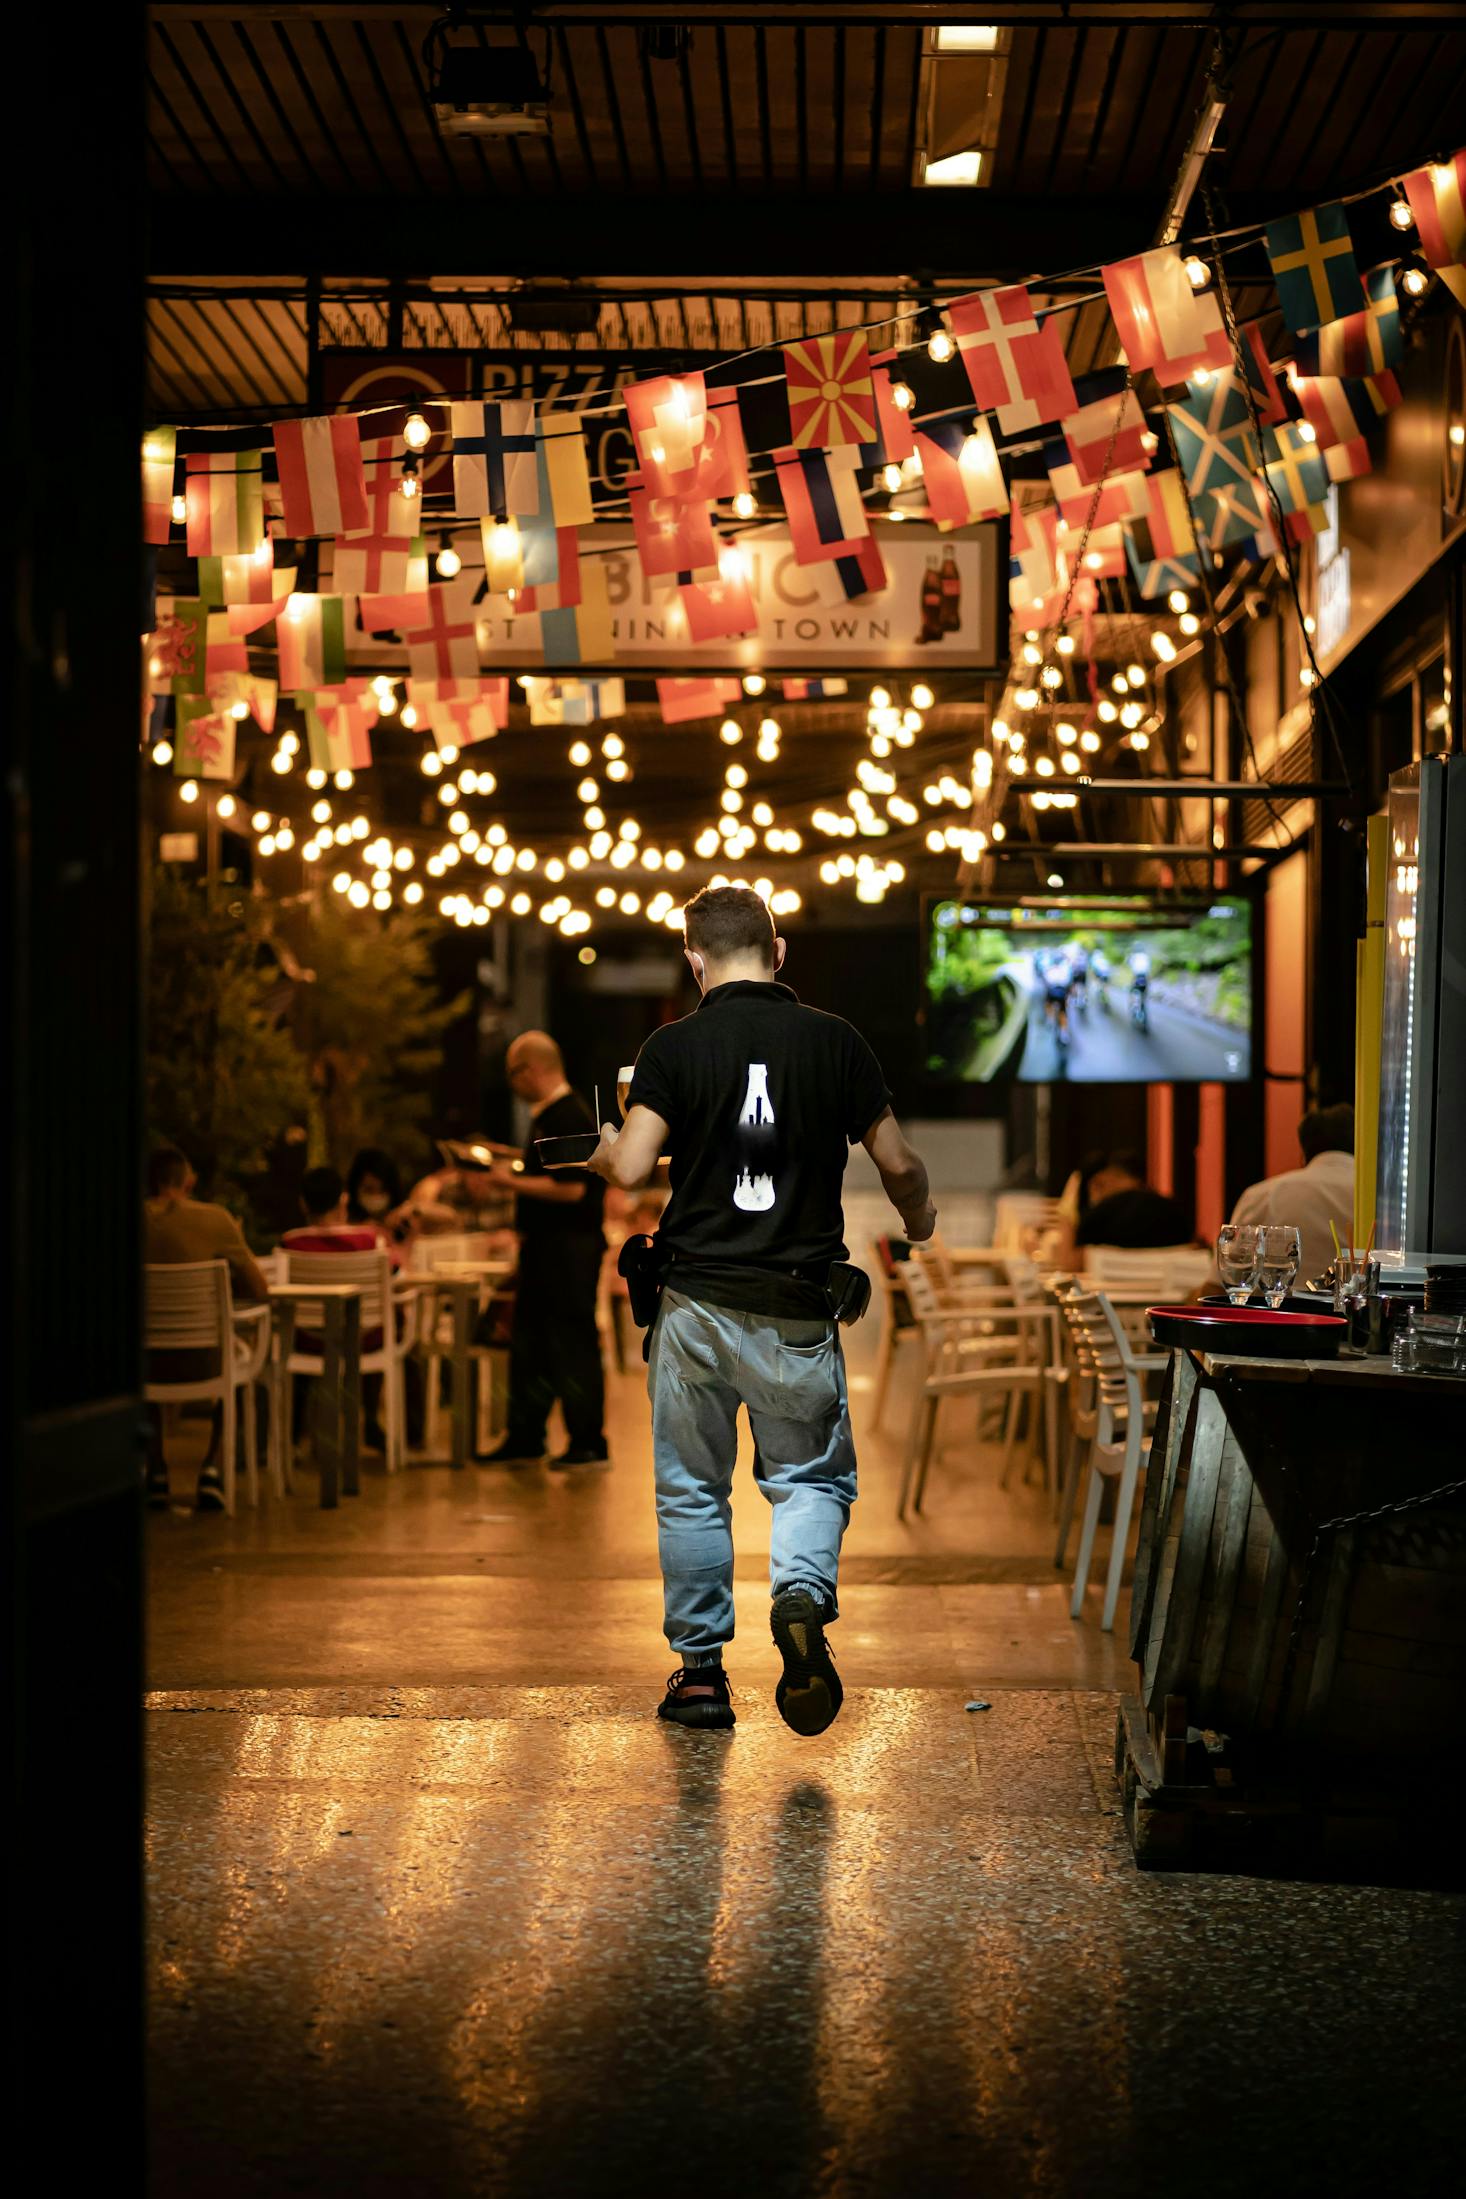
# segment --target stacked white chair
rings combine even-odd
[[[929,1259],[918,1249],[911,1260],[907,1285],[911,1306],[921,1328],[925,1361],[914,1409],[897,1510],[899,1519],[921,1509],[935,1436],[938,1411],[943,1399],[957,1395],[987,1396],[996,1393],[1005,1400],[1004,1425],[1007,1455],[1011,1456],[1018,1400],[1030,1396],[1037,1412],[1043,1384],[1043,1348],[1040,1329],[1047,1316],[1043,1305],[1016,1305],[1005,1292],[964,1292],[960,1298],[938,1291]]]
[[[1077,1370],[1069,1398],[1073,1449],[1064,1497],[1056,1562],[1061,1565],[1081,1478],[1085,1484],[1080,1540],[1070,1604],[1072,1618],[1081,1616],[1090,1573],[1104,1487],[1113,1481],[1116,1491],[1112,1541],[1100,1624],[1106,1632],[1114,1627],[1134,1500],[1155,1408],[1145,1393],[1145,1376],[1165,1369],[1168,1354],[1137,1352],[1108,1297],[1077,1284],[1060,1299],[1075,1347]]]
[[[363,1346],[360,1359],[361,1375],[380,1374],[383,1379],[383,1424],[386,1440],[386,1463],[389,1473],[401,1469],[405,1451],[403,1360],[413,1338],[409,1300],[400,1303],[393,1287],[390,1257],[385,1251],[305,1252],[285,1249],[286,1280],[293,1286],[356,1285],[361,1291],[360,1327],[363,1340],[375,1331],[379,1340],[370,1351]],[[324,1326],[324,1308],[307,1300],[297,1303],[295,1344],[284,1372],[320,1379],[326,1372],[323,1349],[302,1344],[302,1332],[321,1332]]]
[[[252,1505],[258,1503],[257,1418],[255,1388],[265,1369],[269,1346],[269,1309],[263,1305],[234,1309],[228,1264],[222,1260],[146,1266],[144,1350],[206,1353],[214,1363],[212,1371],[186,1379],[145,1381],[144,1396],[147,1403],[212,1402],[222,1409],[221,1468],[226,1513],[233,1515],[236,1507],[235,1393],[243,1392],[247,1492]],[[272,1443],[272,1471],[277,1449]]]

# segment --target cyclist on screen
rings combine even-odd
[[[1130,994],[1130,1006],[1133,1020],[1144,1027],[1147,1020],[1148,1006],[1147,1001],[1151,962],[1150,953],[1143,949],[1134,949],[1127,958],[1131,975]]]

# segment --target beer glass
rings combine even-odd
[[[1258,1272],[1258,1229],[1254,1226],[1229,1223],[1219,1231],[1216,1243],[1218,1270],[1229,1301],[1235,1306],[1245,1305],[1256,1284]]]
[[[634,1070],[634,1064],[622,1066],[618,1069],[616,1087],[618,1104],[623,1122],[626,1115],[629,1096]]]
[[[1280,1308],[1296,1277],[1301,1258],[1301,1242],[1298,1228],[1290,1225],[1270,1225],[1258,1228],[1258,1279],[1268,1306],[1274,1310]]]

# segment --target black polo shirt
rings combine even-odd
[[[588,1173],[582,1198],[572,1202],[520,1197],[515,1202],[515,1229],[520,1233],[526,1252],[552,1251],[556,1248],[589,1243],[598,1246],[604,1245],[603,1220],[604,1180]],[[591,1131],[596,1127],[590,1106],[576,1093],[567,1091],[534,1116],[521,1170],[525,1176],[542,1176],[548,1173],[536,1153],[536,1141]]]
[[[667,1282],[692,1297],[744,1309],[797,1313],[819,1310],[811,1291],[845,1253],[841,1191],[849,1146],[863,1138],[890,1102],[880,1066],[868,1043],[847,1021],[802,1005],[791,989],[777,982],[737,981],[711,988],[693,1014],[652,1034],[638,1056],[628,1104],[650,1107],[668,1123],[672,1193],[658,1232],[658,1244],[671,1258]],[[782,1277],[803,1287],[781,1289]]]

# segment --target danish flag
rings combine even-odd
[[[1073,412],[1077,405],[1056,319],[1038,321],[1026,286],[976,292],[952,302],[948,313],[975,400],[985,409],[996,411],[999,427],[1006,434],[1026,429]]]

